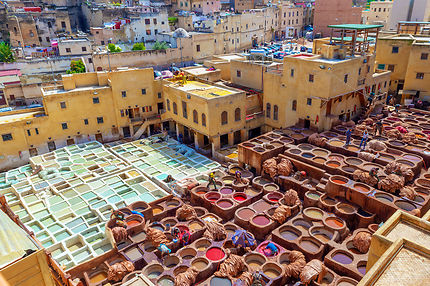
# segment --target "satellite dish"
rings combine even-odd
[[[323,65],[318,66],[322,69],[325,69],[325,66]]]

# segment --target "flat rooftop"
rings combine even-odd
[[[341,24],[337,25],[328,25],[329,28],[342,29],[361,30],[365,30],[372,29],[381,28],[384,26],[382,25],[374,25],[356,24]]]
[[[170,86],[180,90],[184,92],[188,93],[205,98],[209,99],[214,98],[225,96],[237,93],[236,91],[230,90],[226,88],[223,88],[205,83],[198,81],[191,80],[182,85],[179,81],[173,81]]]
[[[216,69],[214,70],[207,70],[209,69],[208,67],[200,66],[195,66],[197,67],[192,67],[184,69],[181,69],[184,71],[192,75],[199,76],[199,75],[203,75],[213,73],[218,71],[220,71]]]
[[[0,112],[0,124],[6,124],[8,123],[21,121],[34,118],[37,115],[42,115],[45,113],[42,111],[34,111],[30,112],[27,112],[23,113],[6,115],[2,116]]]

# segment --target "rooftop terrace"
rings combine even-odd
[[[183,83],[179,80],[171,80],[170,86],[181,91],[197,96],[208,99],[217,98],[234,94],[239,92],[234,90],[220,87],[211,84],[193,80],[187,81]]]

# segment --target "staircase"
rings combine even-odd
[[[132,135],[133,140],[138,140],[143,134],[150,124],[159,123],[160,119],[160,115],[156,114],[155,116],[149,117],[145,119],[144,120],[142,124],[139,128],[134,134],[133,137]]]

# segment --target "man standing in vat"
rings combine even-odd
[[[346,142],[345,146],[348,146],[350,143],[352,132],[351,128],[348,128],[345,134],[346,134]]]
[[[379,183],[379,179],[378,174],[379,168],[375,167],[373,168],[371,168],[369,172],[370,177],[374,177]]]
[[[366,129],[363,134],[363,136],[359,146],[362,150],[364,150],[366,146],[368,138],[368,133]]]

